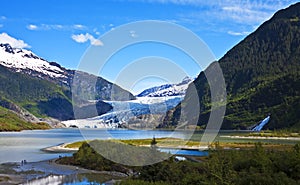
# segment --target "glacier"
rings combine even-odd
[[[105,101],[113,106],[113,109],[109,112],[99,116],[91,118],[74,120],[63,121],[62,123],[67,127],[90,128],[117,128],[124,124],[127,125],[130,120],[139,116],[146,115],[163,115],[169,110],[173,108],[181,102],[184,96],[176,96],[172,97],[139,97],[135,100],[125,101]]]

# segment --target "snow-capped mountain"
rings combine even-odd
[[[79,95],[82,91],[89,92],[91,99],[95,98],[98,100],[111,100],[111,91],[113,87],[115,94],[114,99],[119,100],[130,100],[135,98],[131,93],[112,83],[100,77],[80,71],[70,70],[60,66],[59,64],[54,62],[50,62],[38,56],[31,51],[26,49],[14,48],[9,44],[4,43],[0,43],[0,65],[7,67],[10,71],[17,72],[30,75],[30,76],[50,81],[61,86],[62,85],[66,87],[71,88],[72,84],[76,84],[76,91]]]
[[[33,75],[34,76],[41,77],[43,76],[51,78],[67,79],[67,76],[63,68],[62,68],[57,64],[53,62],[51,63],[40,57],[39,57],[29,50],[17,48],[13,48],[8,44],[1,44],[0,42],[0,64],[4,66],[14,70],[16,72],[22,72]],[[37,74],[31,74],[35,72]]]
[[[188,77],[185,77],[180,83],[176,84],[167,84],[150,88],[143,91],[139,94],[138,93],[137,97],[161,97],[180,96],[184,96],[190,82],[191,84],[192,80],[192,79]]]

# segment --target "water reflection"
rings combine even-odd
[[[11,162],[20,162],[25,159],[29,162],[34,162],[58,158],[59,154],[63,156],[68,155],[67,153],[45,153],[39,149],[57,145],[61,143],[65,143],[79,141],[87,139],[89,140],[98,139],[108,139],[112,138],[117,139],[132,139],[151,138],[155,135],[157,137],[169,137],[172,132],[170,131],[143,131],[135,130],[135,131],[120,129],[113,130],[95,129],[84,129],[80,130],[76,129],[52,129],[48,130],[39,130],[16,132],[0,132],[0,163]],[[177,137],[183,136],[179,134]],[[82,136],[82,132],[83,133],[85,137]],[[110,138],[107,137],[108,134]]]
[[[52,175],[42,178],[32,180],[22,184],[23,185],[39,185],[43,184],[56,185],[81,185],[85,184],[100,185],[107,185],[114,184],[116,181],[110,176],[102,174],[73,174],[71,175]]]
[[[59,185],[63,184],[63,182],[64,176],[60,175],[50,175],[50,176],[39,179],[34,180],[21,184],[24,185],[37,185],[44,184]]]

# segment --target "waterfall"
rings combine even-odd
[[[267,117],[261,121],[258,125],[253,128],[252,131],[261,131],[264,126],[269,122],[270,118],[270,116]]]

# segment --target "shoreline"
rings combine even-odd
[[[41,149],[41,151],[53,153],[72,153],[78,151],[79,148],[69,148],[65,147],[69,144],[72,144],[70,143],[62,143],[57,145],[44,148]]]
[[[73,143],[64,143],[54,146],[52,146],[41,149],[41,150],[45,152],[62,153],[71,153],[76,152],[80,149],[78,148],[67,148],[66,146]],[[158,146],[159,149],[168,149],[181,150],[179,149],[186,150],[196,151],[201,150],[206,150],[209,148],[206,146],[201,146],[203,147],[195,146],[179,146],[181,145],[174,147],[175,146],[171,146],[165,145],[167,146]],[[152,147],[149,145],[141,145],[139,146],[146,147]]]
[[[270,136],[234,136],[230,135],[232,136],[219,136],[223,138],[239,139],[251,139],[255,140],[253,139],[270,140],[287,140],[300,141],[300,137],[286,137]]]
[[[221,138],[240,139],[259,140],[283,140],[300,141],[300,137],[284,137],[264,136],[243,136],[227,135],[229,136],[224,135],[219,137],[221,137]],[[67,145],[72,144],[77,142],[70,142],[68,143],[63,143],[53,146],[48,147],[41,149],[41,150],[45,152],[60,153],[71,153],[75,152],[79,150],[79,147],[70,148],[66,147]],[[179,149],[186,150],[207,150],[210,148],[207,146],[200,145],[200,143],[199,141],[199,145],[195,146],[179,145],[175,146],[171,145],[163,145],[165,146],[156,145],[161,149],[168,149],[181,150]],[[150,147],[150,145],[146,145],[142,144],[137,146],[147,147]]]
[[[54,158],[54,159],[35,162],[29,162],[25,164],[15,163],[4,163],[0,164],[1,168],[0,177],[0,185],[15,184],[20,184],[29,182],[33,180],[37,180],[51,176],[66,176],[82,174],[99,174],[108,175],[114,178],[112,179],[119,178],[125,178],[129,175],[119,172],[113,171],[99,171],[86,169],[78,166],[60,164],[56,162],[59,158]]]

